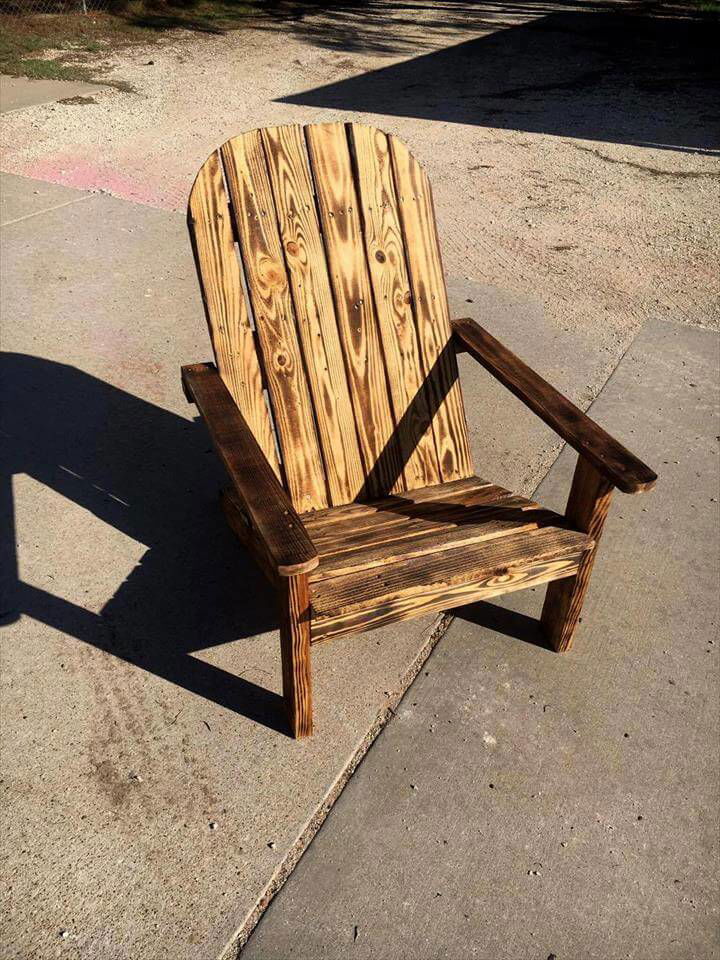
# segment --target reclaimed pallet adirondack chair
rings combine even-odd
[[[554,649],[567,650],[575,632],[613,488],[630,493],[651,488],[655,474],[471,319],[450,319],[428,177],[406,147],[394,137],[369,126],[338,123],[253,130],[227,142],[202,165],[189,198],[189,226],[216,361],[182,367],[185,396],[197,405],[232,484],[220,497],[227,521],[279,592],[283,691],[293,735],[303,738],[312,732],[310,648],[313,643],[549,581],[541,622]],[[579,452],[565,517],[474,475],[455,352],[465,350]]]

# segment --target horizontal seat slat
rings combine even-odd
[[[477,528],[495,519],[526,521],[526,517],[520,518],[520,511],[537,510],[537,506],[520,497],[508,497],[496,503],[476,506],[463,505],[421,504],[403,508],[396,512],[386,511],[360,518],[352,524],[338,524],[313,534],[312,540],[325,556],[379,544],[388,540],[433,534],[456,527]]]
[[[484,516],[481,523],[465,523],[458,525],[447,525],[445,529],[429,531],[425,528],[392,528],[386,531],[387,540],[362,548],[337,546],[329,553],[315,543],[321,557],[320,565],[311,573],[311,580],[317,581],[341,575],[440,552],[540,528],[545,525],[557,525],[562,521],[551,511],[539,509],[516,507],[505,511],[488,511],[493,516]]]
[[[453,500],[464,503],[472,496],[478,495],[476,502],[491,502],[502,497],[511,495],[509,490],[475,477],[453,482],[420,488],[397,495],[381,498],[367,502],[351,503],[336,507],[304,513],[302,517],[304,524],[308,530],[318,530],[334,524],[346,522],[370,515],[416,504]]]
[[[443,508],[442,504],[420,504],[404,506],[394,511],[384,511],[360,517],[353,521],[328,526],[322,530],[311,530],[311,537],[324,554],[357,549],[397,537],[411,535],[416,532],[427,533],[439,532],[450,527],[484,523],[502,509],[507,510],[531,509],[537,506],[521,498],[507,496],[496,502],[485,505],[449,505]]]
[[[311,584],[311,601],[313,614],[312,639],[317,641],[360,629],[364,629],[508,592],[576,573],[582,556],[592,545],[592,540],[585,534],[555,526],[550,526],[469,544],[362,570],[317,581]]]

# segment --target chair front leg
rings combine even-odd
[[[543,631],[555,650],[561,652],[570,649],[588,587],[596,552],[610,504],[613,487],[587,460],[579,456],[566,509],[566,517],[576,528],[592,537],[596,544],[584,555],[576,576],[551,582],[548,587],[541,617]]]
[[[310,615],[309,586],[307,573],[295,576],[279,578],[281,613],[280,626],[283,690],[286,710],[293,736],[298,739],[312,735],[313,730],[310,649]]]

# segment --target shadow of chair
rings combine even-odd
[[[539,618],[535,617],[485,601],[461,607],[448,612],[459,619],[486,629],[543,649],[555,655],[552,645],[543,634]]]
[[[1,554],[2,622],[28,616],[277,731],[288,733],[281,696],[194,656],[195,651],[253,636],[278,627],[274,591],[228,528],[217,506],[217,491],[227,482],[201,422],[184,419],[73,367],[33,356],[8,353],[0,356],[0,382],[3,388],[2,429],[9,455],[0,490],[5,525]],[[147,548],[146,553],[98,614],[20,579],[15,545],[12,475],[27,474]],[[395,446],[397,434],[426,426],[454,381],[442,376],[442,354],[405,414],[390,446]],[[543,646],[536,621],[485,603],[463,608],[461,617]],[[463,506],[450,498],[439,504],[416,505],[399,495],[387,507],[388,511],[441,521],[449,511],[455,523],[463,523]],[[403,459],[383,451],[384,473],[402,466]],[[509,506],[508,518],[519,512]]]
[[[212,701],[277,730],[287,733],[281,696],[192,656],[193,651],[251,637],[276,626],[274,593],[227,528],[216,500],[223,478],[204,428],[70,366],[18,353],[0,356],[0,380],[3,390],[2,429],[7,449],[1,493],[5,531],[2,540],[2,615],[5,623],[25,614]],[[17,577],[11,475],[26,473],[147,548],[146,553],[98,614],[40,588],[24,583]]]

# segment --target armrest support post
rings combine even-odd
[[[613,486],[583,457],[579,456],[566,509],[567,519],[578,529],[592,537],[594,543],[581,560],[577,574],[573,577],[556,580],[548,585],[541,618],[544,633],[556,651],[561,652],[570,648],[581,613],[596,555],[598,543],[602,534],[613,492]]]

